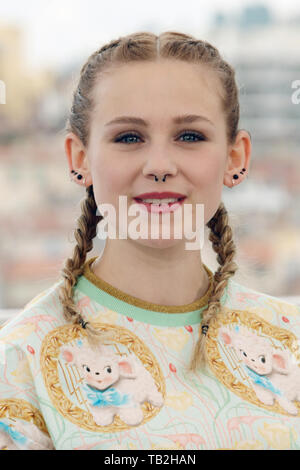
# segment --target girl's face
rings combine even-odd
[[[226,134],[226,126],[224,114],[221,107],[221,85],[215,74],[206,67],[174,60],[161,60],[157,62],[138,62],[119,66],[103,74],[93,90],[94,110],[91,116],[90,138],[87,150],[88,166],[94,190],[95,199],[101,214],[101,203],[111,203],[116,209],[118,230],[119,196],[127,196],[127,206],[137,203],[133,198],[144,193],[169,191],[186,195],[185,204],[192,204],[194,217],[196,204],[204,204],[204,224],[209,221],[219,206],[225,174],[230,164]],[[180,239],[174,239],[171,232],[170,239],[150,239],[150,227],[149,238],[135,241],[146,246],[167,247],[180,243]],[[110,123],[123,115],[145,121],[145,123]],[[178,123],[174,122],[176,117],[196,114],[199,119]],[[168,174],[165,182],[156,182],[153,175],[161,176]],[[137,215],[126,218],[129,224]],[[150,222],[150,214],[146,212],[146,216]],[[232,176],[226,175],[230,182]]]

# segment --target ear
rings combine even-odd
[[[249,168],[251,156],[251,138],[250,133],[242,129],[238,131],[234,144],[229,145],[228,150],[228,155],[223,180],[223,184],[231,188],[233,186],[232,179],[234,174],[238,174],[239,178],[236,182],[240,182],[247,177],[246,176],[249,172]],[[246,173],[242,176],[239,172],[244,168],[246,169]]]
[[[131,361],[128,359],[121,359],[118,363],[120,372],[120,376],[127,378],[136,378],[136,373],[135,368]]]
[[[289,372],[289,359],[287,355],[284,351],[277,351],[272,353],[272,360],[273,370],[282,374],[288,374]]]
[[[87,154],[86,148],[85,147],[77,135],[70,131],[65,138],[65,152],[68,160],[69,172],[73,170],[85,177],[85,186],[87,187],[93,184],[92,181]],[[78,183],[82,185],[81,180],[78,180]],[[73,180],[77,182],[77,178]]]
[[[63,347],[62,349],[61,347],[61,352],[63,359],[71,365],[75,364],[76,351],[75,350],[73,347]]]
[[[233,345],[234,333],[232,332],[228,332],[230,331],[224,328],[221,328],[220,333],[221,338],[226,345],[229,346],[233,347]]]

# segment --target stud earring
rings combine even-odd
[[[238,176],[240,175],[234,174],[232,180],[232,185],[234,185],[235,181],[236,180],[240,177]],[[244,172],[246,172],[246,170],[244,167],[240,172],[241,175],[244,175]],[[245,176],[248,178],[248,175]]]
[[[70,180],[73,181],[75,180],[72,178],[76,176],[77,180],[81,181],[82,179],[82,182],[85,186],[86,181],[85,177],[84,177],[80,174],[76,172],[73,170],[71,171]]]
[[[240,177],[236,174],[234,174],[232,180],[232,185],[234,185],[235,181],[236,180]]]

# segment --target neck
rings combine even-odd
[[[197,300],[205,294],[209,287],[209,277],[203,266],[199,250],[185,250],[184,243],[171,247],[159,249],[145,246],[130,240],[113,240],[108,238],[106,244],[103,255],[92,264],[91,269],[94,274],[113,286],[126,293],[145,301],[161,305],[174,306],[189,304]]]

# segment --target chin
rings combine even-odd
[[[150,239],[143,239],[131,240],[131,241],[139,244],[140,245],[150,248],[162,249],[173,248],[173,247],[181,245],[184,241],[185,240],[175,239],[166,239],[160,238],[156,239],[152,239],[148,238]]]

